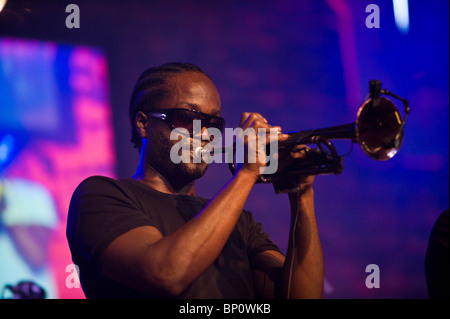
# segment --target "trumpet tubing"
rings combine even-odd
[[[289,137],[286,141],[280,142],[278,146],[280,151],[293,151],[298,145],[307,144],[313,144],[318,147],[286,167],[280,168],[275,174],[267,175],[261,175],[259,182],[273,183],[277,192],[277,187],[285,187],[292,190],[292,186],[276,186],[274,185],[292,176],[307,175],[329,174],[331,173],[338,174],[343,170],[342,159],[337,153],[334,146],[330,140],[335,139],[348,139],[359,144],[363,151],[370,157],[379,161],[387,161],[398,153],[403,141],[405,122],[410,111],[408,101],[388,91],[381,88],[381,82],[375,80],[369,82],[370,95],[362,104],[357,112],[356,121],[352,123],[324,128],[288,133]],[[403,119],[396,105],[389,99],[380,95],[388,95],[401,101],[404,106],[404,115]],[[235,172],[235,164],[229,164],[231,172]]]

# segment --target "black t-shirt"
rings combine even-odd
[[[199,213],[209,201],[198,197],[183,195],[173,195],[159,192],[134,179],[116,180],[100,176],[93,176],[83,181],[74,192],[69,209],[67,228],[67,237],[73,261],[79,268],[82,287],[87,298],[157,298],[125,286],[103,275],[98,267],[100,256],[114,239],[135,228],[142,226],[154,226],[165,236],[175,231]],[[216,261],[187,288],[180,298],[255,298],[249,262],[250,258],[266,250],[280,251],[262,230],[261,224],[255,222],[250,212],[243,211],[228,241]]]

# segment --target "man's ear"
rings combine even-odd
[[[145,115],[142,111],[138,111],[135,118],[135,128],[138,134],[141,138],[145,138],[149,123],[148,122],[148,118],[146,114]]]

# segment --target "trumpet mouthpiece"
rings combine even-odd
[[[193,153],[194,157],[194,159],[198,159],[202,157],[203,153],[203,147],[197,147],[194,151]]]

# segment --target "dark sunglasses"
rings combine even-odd
[[[183,128],[187,130],[192,136],[194,127],[194,120],[201,120],[201,127],[211,128],[215,128],[222,132],[224,128],[225,124],[225,119],[221,117],[211,115],[194,110],[181,108],[170,108],[168,109],[162,109],[160,113],[155,113],[153,112],[147,113],[147,115],[164,120],[172,129]]]

